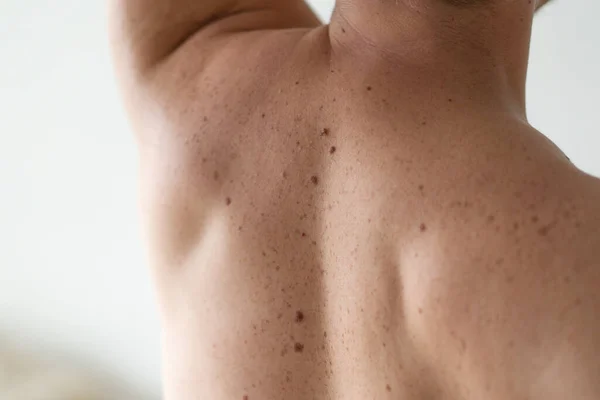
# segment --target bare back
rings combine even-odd
[[[247,33],[229,38],[229,48],[199,74],[179,60],[191,55],[180,53],[169,68],[175,83],[154,107],[161,113],[147,125],[160,127],[142,142],[143,194],[164,321],[166,392],[171,399],[453,399],[561,398],[552,383],[559,377],[578,393],[577,399],[591,399],[600,389],[593,376],[600,376],[600,358],[597,351],[599,324],[585,325],[600,307],[598,249],[600,242],[600,182],[578,171],[560,151],[524,121],[508,115],[464,107],[459,99],[438,96],[426,72],[386,60],[369,61],[328,26],[319,28]]]

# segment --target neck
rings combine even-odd
[[[438,86],[442,80],[442,90],[453,91],[452,95],[458,95],[498,107],[505,107],[525,117],[525,88],[532,20],[535,9],[535,1],[521,0],[471,0],[474,5],[463,5],[470,0],[338,0],[330,28],[333,41],[363,53],[366,59],[391,61],[406,73],[406,68],[414,68],[415,73],[430,75],[428,82]]]

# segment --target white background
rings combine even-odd
[[[31,344],[50,347],[80,357],[154,396],[160,392],[159,327],[139,233],[136,203],[136,152],[114,88],[106,39],[104,1],[60,0],[1,0],[0,12],[0,331]],[[584,170],[600,177],[600,119],[600,2],[593,0],[556,0],[538,16],[535,24],[529,85],[529,116],[533,124],[548,135]],[[333,0],[311,2],[325,19],[333,6]]]

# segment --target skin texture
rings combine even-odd
[[[600,399],[600,322],[600,181],[578,170],[560,150],[527,123],[524,92],[531,25],[536,4],[511,0],[463,8],[436,1],[339,0],[330,25],[323,27],[302,3],[291,1],[187,2],[115,1],[111,17],[117,71],[140,150],[142,207],[163,323],[166,399],[299,399],[531,399]]]

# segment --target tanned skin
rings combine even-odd
[[[494,400],[598,400],[600,394],[600,181],[578,170],[561,151],[528,123],[525,110],[525,86],[532,21],[537,4],[528,0],[493,0],[465,3],[436,0],[339,0],[330,24],[323,26],[301,0],[112,0],[111,27],[117,73],[139,146],[143,212],[163,324],[165,396],[166,400],[306,400],[311,399]]]

